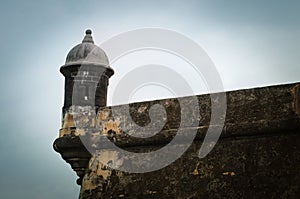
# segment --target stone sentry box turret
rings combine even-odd
[[[60,69],[61,73],[65,76],[65,90],[64,111],[68,110],[72,106],[92,106],[96,108],[102,107],[106,106],[107,90],[109,78],[114,74],[113,70],[109,65],[108,57],[103,50],[94,44],[93,39],[91,35],[91,30],[87,30],[86,35],[81,43],[74,47],[68,54],[66,59],[66,63]]]
[[[65,64],[60,68],[60,72],[65,76],[65,87],[64,104],[62,114],[62,128],[60,131],[60,136],[54,143],[54,149],[62,155],[63,159],[67,161],[76,172],[79,178],[76,182],[80,185],[89,160],[91,156],[89,152],[86,150],[78,136],[76,137],[69,137],[64,135],[73,134],[76,130],[76,124],[74,124],[73,115],[68,113],[80,112],[82,110],[87,110],[91,113],[96,113],[99,108],[106,106],[107,96],[107,88],[109,83],[109,79],[114,73],[113,69],[109,66],[109,61],[107,56],[101,48],[95,45],[92,36],[92,30],[86,30],[86,34],[81,44],[76,45],[75,47],[71,49],[67,56]]]

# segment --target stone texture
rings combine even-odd
[[[300,178],[299,173],[299,165],[300,161],[299,146],[300,141],[299,135],[289,132],[284,132],[285,135],[250,137],[231,139],[224,139],[220,140],[214,149],[205,159],[198,159],[198,150],[201,142],[195,142],[183,156],[172,164],[160,170],[148,173],[138,174],[133,174],[112,170],[109,177],[105,176],[100,172],[96,175],[94,167],[90,167],[91,171],[87,172],[84,181],[89,181],[83,184],[80,195],[80,199],[95,198],[298,198]],[[93,176],[93,181],[88,180]]]
[[[160,115],[166,123],[158,134],[149,138],[134,138],[127,133],[130,132],[139,133],[136,127],[130,123],[130,119],[121,114],[116,117],[112,117],[111,109],[126,110],[127,105],[115,107],[105,107],[97,110],[92,107],[71,107],[64,112],[62,128],[60,132],[60,137],[55,142],[57,151],[64,151],[59,149],[64,140],[77,139],[78,143],[75,148],[85,147],[91,152],[89,162],[84,175],[79,199],[96,198],[300,198],[299,187],[300,181],[299,173],[300,159],[299,146],[300,142],[299,133],[300,127],[299,112],[299,83],[227,92],[227,110],[224,125],[220,139],[213,150],[205,158],[199,159],[198,152],[208,128],[211,117],[211,103],[209,95],[197,95],[200,117],[192,117],[199,110],[189,109],[184,113],[180,112],[181,108],[178,99],[169,99],[129,104],[129,112],[133,122],[139,125],[144,126],[150,123],[149,110],[154,104],[160,104],[166,111],[166,115]],[[164,146],[172,140],[179,130],[181,114],[186,114],[192,118],[187,125],[182,126],[181,142],[177,143],[176,148],[185,147],[187,137],[196,129],[197,133],[193,143],[183,155],[169,166],[159,170],[142,174],[128,173],[112,169],[111,164],[120,166],[130,164],[137,166],[146,166],[153,163],[146,160],[150,159],[146,154],[144,161],[130,161],[124,156],[104,145],[102,140],[108,138],[116,145],[128,151],[145,152],[156,150]],[[188,107],[191,97],[180,98],[183,106]],[[157,115],[162,114],[154,110],[152,114]],[[161,124],[153,122],[153,126]],[[222,124],[214,123],[216,127]]]

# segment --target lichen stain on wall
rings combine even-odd
[[[123,162],[121,158],[119,157],[118,152],[111,150],[101,150],[99,151],[93,155],[89,162],[88,171],[84,177],[81,191],[90,190],[96,189],[101,183],[98,182],[105,181],[109,181],[112,171],[112,167],[115,168],[120,166]]]
[[[103,135],[108,135],[110,131],[112,131],[117,134],[121,134],[119,133],[121,132],[119,127],[120,123],[121,122],[117,121],[110,120],[104,124],[102,131],[103,131]]]

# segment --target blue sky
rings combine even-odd
[[[78,197],[79,187],[75,184],[76,176],[69,166],[52,149],[52,143],[57,136],[60,125],[61,109],[63,102],[63,78],[59,71],[59,67],[63,65],[67,53],[72,47],[81,42],[85,29],[89,28],[93,30],[94,41],[99,44],[112,36],[122,32],[145,27],[158,27],[173,30],[185,35],[197,42],[208,54],[214,62],[219,72],[226,90],[245,88],[300,81],[299,57],[300,53],[300,2],[295,0],[279,1],[267,0],[242,1],[238,0],[186,1],[173,0],[167,1],[99,1],[94,0],[86,1],[55,1],[45,0],[35,1],[31,0],[23,1],[1,1],[0,12],[1,33],[0,37],[1,71],[1,110],[0,169],[1,173],[0,186],[0,198],[36,198],[40,199],[61,198],[74,198]],[[114,65],[115,75],[111,79],[111,91],[120,76],[117,71],[126,71],[126,65],[132,64],[124,59]],[[167,97],[168,93],[156,92],[154,96],[151,92],[147,99]],[[145,93],[139,93],[132,101],[145,100]],[[201,93],[196,84],[193,87],[196,93]]]

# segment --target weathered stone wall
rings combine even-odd
[[[105,170],[97,160],[97,156],[92,158],[89,166],[89,170],[83,180],[80,196],[81,199],[102,198],[193,198],[286,198],[299,198],[299,185],[300,181],[299,170],[300,157],[299,152],[300,136],[290,132],[285,132],[286,135],[263,136],[257,137],[244,137],[232,139],[224,139],[220,140],[211,153],[203,159],[198,159],[198,151],[201,143],[196,141],[182,157],[167,167],[160,170],[148,173],[138,174],[133,174],[112,170],[111,171]],[[114,160],[114,155],[109,157]]]
[[[143,166],[156,163],[146,161],[150,159],[146,154],[143,161],[134,161],[103,144],[102,140],[107,137],[116,145],[128,151],[141,152],[153,151],[164,146],[172,140],[176,134],[180,124],[181,108],[177,99],[169,99],[129,104],[130,115],[136,124],[144,126],[150,122],[149,112],[151,105],[160,104],[165,108],[167,116],[163,118],[166,123],[158,134],[146,139],[129,136],[128,131],[136,131],[134,126],[127,122],[128,118],[124,115],[112,117],[111,108],[107,107],[97,111],[89,107],[70,108],[63,117],[63,124],[60,133],[60,138],[56,140],[55,147],[57,151],[68,143],[77,142],[73,145],[78,148],[84,146],[80,142],[91,152],[91,156],[82,149],[80,153],[88,162],[83,180],[79,199],[96,198],[242,198],[296,198],[300,195],[299,190],[300,179],[298,169],[300,161],[299,145],[300,141],[299,133],[300,127],[299,115],[300,97],[298,83],[278,86],[227,92],[227,111],[224,125],[220,139],[209,155],[202,159],[198,158],[198,152],[210,123],[211,115],[211,103],[209,94],[197,96],[199,103],[199,110],[191,108],[183,114],[192,116],[200,111],[201,115],[182,128],[182,142],[176,144],[176,148],[185,147],[185,136],[189,136],[194,129],[198,132],[193,143],[183,155],[169,166],[156,171],[140,174],[128,173],[113,169],[108,165],[120,166],[130,164],[137,166]],[[181,98],[181,106],[189,107],[191,97]],[[119,110],[125,109],[126,105],[112,108]],[[127,131],[123,130],[125,124]],[[218,126],[218,122],[213,125]],[[154,126],[159,124],[153,123]]]

